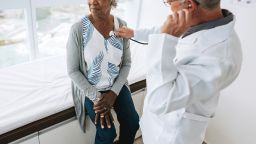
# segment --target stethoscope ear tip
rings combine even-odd
[[[114,31],[110,31],[109,34],[109,36],[114,36],[115,35]]]

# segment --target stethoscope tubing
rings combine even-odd
[[[144,45],[148,45],[148,43],[135,40],[135,39],[130,38],[130,40],[131,40],[137,43]]]
[[[128,38],[131,40],[137,43],[144,45],[148,45],[148,43],[135,40],[136,39]],[[115,31],[110,31],[109,36],[115,35],[116,36],[114,32]]]

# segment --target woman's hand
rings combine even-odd
[[[100,121],[101,127],[103,130],[105,123],[109,129],[110,127],[111,129],[111,123],[114,123],[114,121],[111,111],[111,109],[107,109],[104,113],[98,114],[100,113],[96,113],[95,119],[95,123],[94,121],[95,125],[96,125],[99,118],[100,118]]]
[[[113,91],[109,91],[107,92],[102,94],[101,96],[102,98],[98,101],[94,103],[94,107],[95,113],[100,113],[105,112],[108,108],[112,108],[112,107],[115,102],[117,96]]]
[[[131,29],[124,26],[120,28],[115,32],[115,35],[121,37],[126,38],[130,39],[128,38],[134,37],[134,31]]]
[[[96,114],[95,121],[95,123],[96,125],[100,115],[100,119],[101,127],[104,128],[104,125],[105,121],[109,129],[111,126],[111,121],[113,121],[113,118],[111,113],[111,109],[113,106],[113,105],[115,102],[117,96],[113,91],[109,91],[107,92],[102,94],[102,98],[98,101],[94,103],[94,110]]]

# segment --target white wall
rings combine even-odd
[[[255,84],[256,76],[255,77],[256,71],[256,55],[255,57],[256,51],[256,35],[256,6],[253,7],[234,4],[223,4],[223,7],[227,8],[234,12],[237,18],[236,26],[236,30],[239,35],[242,44],[243,54],[243,63],[242,70],[238,78],[232,85],[222,92],[220,99],[219,106],[216,113],[216,117],[212,120],[209,126],[206,136],[206,141],[211,144],[256,144],[256,103],[255,105],[256,99],[256,88]]]
[[[140,25],[137,27],[145,28],[149,28],[153,26],[159,26],[163,23],[166,18],[167,14],[171,12],[170,11],[169,8],[164,5],[162,1],[163,0],[142,0],[141,13],[139,17],[140,20],[138,25]]]
[[[256,92],[253,90],[256,89],[255,83],[256,79],[255,73],[256,75],[256,44],[253,42],[256,42],[256,36],[254,36],[256,33],[256,6],[252,7],[243,6],[229,3],[233,0],[223,0],[223,7],[229,9],[236,14],[237,20],[236,25],[236,29],[240,37],[243,49],[243,57],[244,57],[242,70],[239,77],[232,85],[222,92],[218,109],[217,108],[216,116],[211,122],[208,129],[206,136],[206,141],[211,144],[252,144],[256,143],[256,96]],[[169,9],[164,6],[161,0],[143,0],[139,25],[139,27],[150,27],[154,25],[161,25],[164,20],[169,12]]]

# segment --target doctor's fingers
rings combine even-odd
[[[116,35],[120,37],[129,38],[133,37],[134,33],[133,30],[126,27],[125,28],[123,27],[119,29],[115,32]]]
[[[116,30],[116,33],[128,33],[132,30],[124,26]]]
[[[191,16],[189,12],[188,14],[188,10],[184,9],[177,12],[178,19],[178,23],[176,28],[181,29],[177,31],[179,31],[183,32],[182,33],[188,29],[189,27]]]
[[[171,17],[171,22],[174,24],[178,24],[179,22],[179,16],[177,12],[175,12],[171,15],[170,19]]]
[[[192,15],[192,11],[191,13],[188,9],[183,9],[178,11],[174,13],[173,14],[173,15],[178,17],[179,20],[185,19],[186,21],[191,20]]]
[[[187,9],[183,9],[182,11],[184,12],[185,16],[185,20],[187,25],[189,25],[189,24],[192,19],[192,12],[191,12]]]
[[[178,23],[180,27],[181,27],[186,24],[185,18],[186,20],[185,16],[185,12],[182,10],[178,11],[177,13],[179,21],[179,23]]]
[[[117,28],[117,32],[123,32],[127,31],[127,27],[122,27],[118,29]]]
[[[126,33],[121,30],[117,30],[116,32],[115,30],[115,35],[119,37],[124,37]]]

